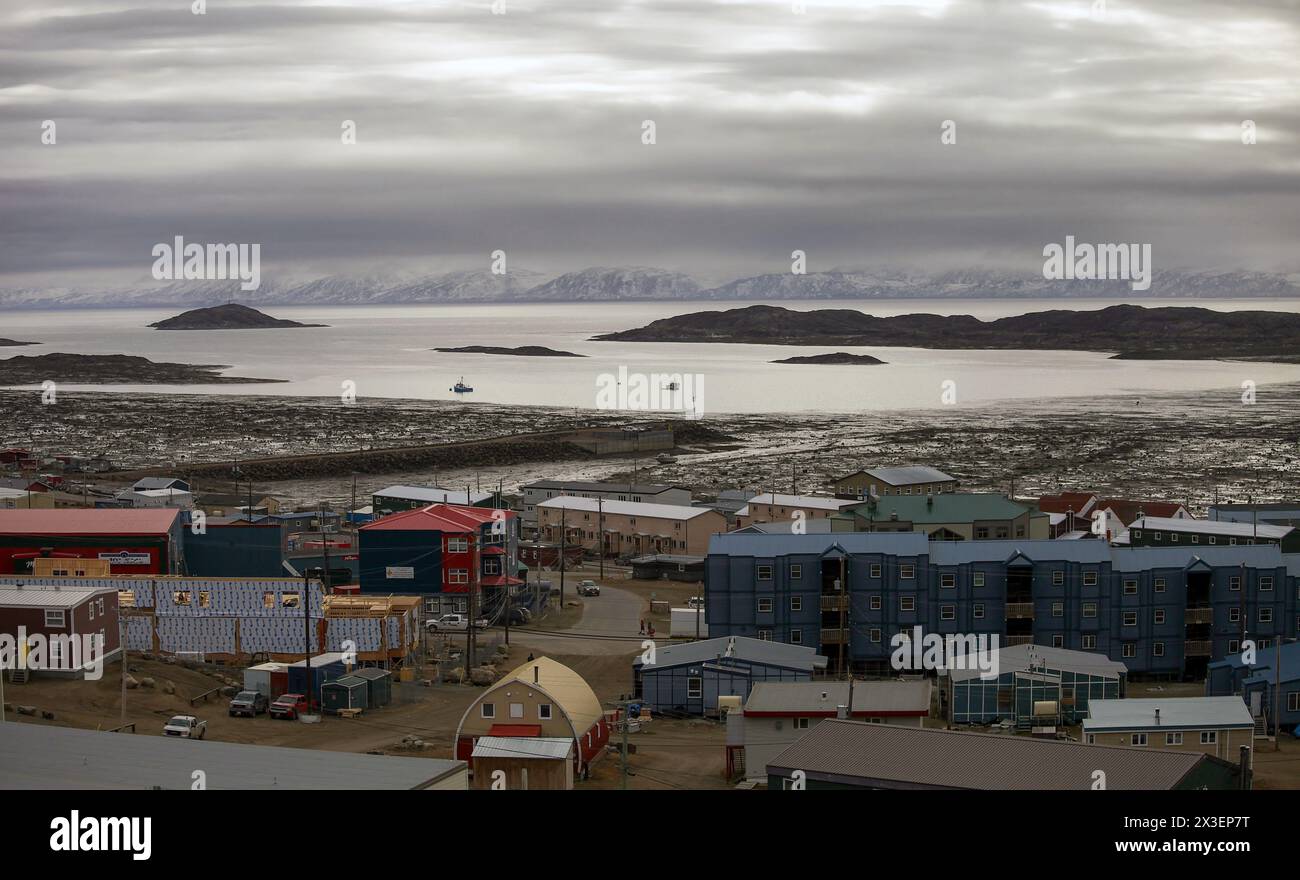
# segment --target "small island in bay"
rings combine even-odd
[[[840,352],[823,354],[793,357],[769,362],[776,364],[805,364],[828,365],[882,365],[887,363],[873,356]]]
[[[0,347],[23,346],[36,345],[40,343],[25,341],[20,341],[4,338],[0,338]]]
[[[167,330],[212,330],[323,327],[328,325],[302,323],[286,319],[277,319],[250,307],[233,303],[190,310],[179,315],[147,325],[153,328]]]
[[[432,350],[442,352],[521,356],[526,357],[587,357],[580,354],[548,348],[543,346],[522,346],[513,348],[475,345],[458,347],[440,347]]]
[[[1121,359],[1252,360],[1278,362],[1300,362],[1300,314],[1281,311],[1218,311],[1195,307],[1151,307],[1116,305],[1096,310],[1054,310],[1023,314],[984,321],[970,315],[907,314],[880,318],[854,309],[792,310],[775,306],[757,305],[729,310],[690,313],[658,320],[642,327],[593,337],[597,341],[680,342],[911,347],[945,350],[1056,350],[1108,352]]]
[[[61,353],[52,353],[36,356],[16,356],[0,361],[0,385],[34,385],[49,381],[72,384],[226,384],[276,383],[287,380],[222,376],[219,371],[229,367],[224,365],[183,364],[151,361],[143,357],[123,355],[92,355]]]

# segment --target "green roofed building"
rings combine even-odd
[[[922,532],[932,541],[1043,539],[1049,538],[1049,516],[994,493],[943,493],[923,496],[889,496],[865,501],[842,510],[831,517],[832,532]]]

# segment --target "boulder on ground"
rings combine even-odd
[[[472,684],[482,686],[491,685],[496,679],[496,672],[494,668],[481,666],[473,668],[470,672],[470,680]]]
[[[142,677],[139,681],[140,686],[146,688],[155,688],[157,683],[155,679],[151,677]]]
[[[19,705],[15,707],[15,711],[20,715],[31,716],[35,716],[37,712],[36,707],[30,706]]]
[[[222,687],[220,693],[226,697],[235,697],[239,692],[239,688],[232,686]]]
[[[48,720],[54,720],[55,716],[52,711],[45,710],[41,710],[41,718]]]
[[[171,695],[175,694],[175,685],[170,681],[165,681],[162,686],[162,691],[166,694]]]
[[[444,682],[451,683],[461,683],[464,679],[464,671],[462,667],[456,666],[444,671],[442,677]]]
[[[127,674],[125,681],[125,687],[128,689],[135,689],[139,687],[139,682],[133,675]]]

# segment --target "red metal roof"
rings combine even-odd
[[[499,723],[491,725],[488,735],[496,737],[541,737],[542,725],[526,724],[514,724]]]
[[[480,585],[485,586],[497,587],[509,585],[522,585],[527,582],[516,577],[498,576],[490,576],[481,578]]]
[[[1065,514],[1071,512],[1081,514],[1090,501],[1095,501],[1096,497],[1093,493],[1079,492],[1067,492],[1052,496],[1042,496],[1039,500],[1039,510],[1044,513],[1054,513]]]
[[[136,535],[164,536],[172,527],[180,513],[177,509],[26,509],[0,510],[0,535],[23,536]]]
[[[494,509],[445,504],[433,504],[425,507],[386,516],[372,523],[362,526],[362,530],[406,530],[462,533],[475,532],[483,525],[494,522]],[[514,511],[502,510],[506,520],[514,519],[516,515]]]
[[[1128,525],[1138,519],[1140,515],[1161,518],[1174,518],[1183,505],[1176,502],[1166,502],[1146,500],[1140,501],[1125,499],[1105,499],[1098,502],[1097,509],[1102,510],[1110,508],[1124,524]]]

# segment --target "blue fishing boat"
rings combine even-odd
[[[454,386],[450,390],[457,394],[473,392],[474,388],[465,384],[462,376]]]

